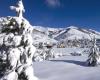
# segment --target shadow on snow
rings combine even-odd
[[[63,62],[70,63],[82,66],[87,67],[88,67],[86,63],[86,61],[81,61],[69,60],[51,60],[49,61],[58,62]]]

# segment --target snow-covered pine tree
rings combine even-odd
[[[96,44],[96,41],[95,36],[93,40],[92,38],[92,47],[90,49],[90,53],[88,57],[87,64],[89,66],[97,66],[100,62],[100,57],[98,48]]]
[[[24,6],[22,0],[19,0],[16,6],[10,6],[10,9],[15,11],[17,15],[17,17],[22,18],[23,18],[23,12],[25,12]]]
[[[21,15],[22,16],[12,17],[4,17],[0,18],[0,80],[39,80],[34,76],[34,72],[32,58],[36,50],[36,49],[33,45],[33,40],[31,35],[32,33],[33,28],[28,21],[24,18],[23,19],[22,13],[23,12],[17,14]],[[19,7],[18,6],[20,12],[21,11],[23,10]],[[22,0],[20,0],[18,3],[22,3]],[[20,6],[22,6],[24,5],[20,4]]]

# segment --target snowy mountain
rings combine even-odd
[[[89,29],[77,28],[79,27],[72,26],[65,28],[53,28],[47,27],[37,26],[33,26],[34,29],[38,30],[38,31],[43,33],[54,39],[59,41],[69,39],[67,40],[80,39],[84,39],[82,38],[87,39],[91,39],[91,37],[94,38],[92,37],[99,38],[100,38],[100,32],[94,31],[96,30]]]
[[[53,28],[40,26],[33,26],[33,28],[39,31],[47,34],[47,35],[51,35],[50,34],[54,37],[54,35],[56,35],[61,32],[64,28]]]
[[[46,28],[39,26],[33,26],[33,31],[32,35],[34,43],[35,44],[37,44],[41,42],[44,43],[51,43],[49,44],[53,43],[57,43],[57,40],[54,39],[49,36],[49,32]]]
[[[59,41],[64,40],[68,39],[66,40],[80,39],[90,39],[94,37],[96,38],[100,38],[100,33],[94,30],[90,29],[85,29],[72,26],[69,27],[64,29],[53,38]]]

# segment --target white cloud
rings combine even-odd
[[[51,7],[60,7],[61,5],[61,4],[60,0],[45,0],[46,4]]]

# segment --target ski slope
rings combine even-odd
[[[87,57],[86,54],[82,56],[73,56],[69,55],[61,57],[56,59],[52,59],[51,61],[38,62],[34,62],[34,66],[33,64],[34,68],[35,74],[40,80],[100,80],[100,66],[94,67],[88,67],[86,64]]]

